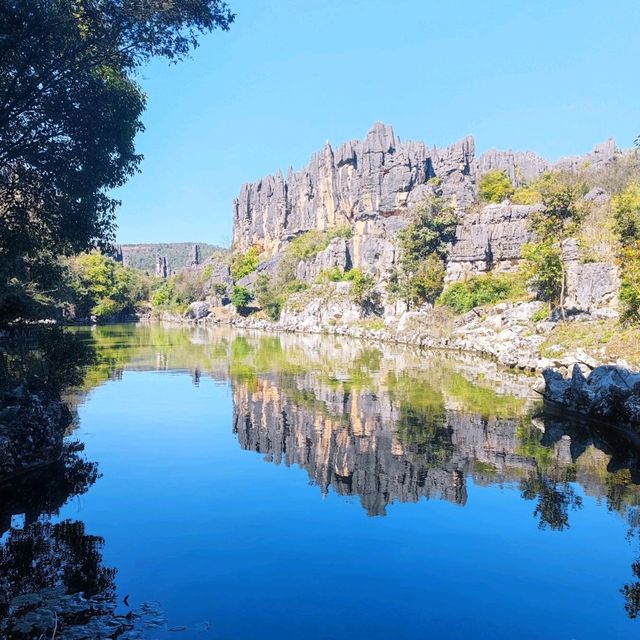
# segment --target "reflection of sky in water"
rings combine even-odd
[[[185,371],[188,355],[165,354],[182,372],[125,370],[120,378],[95,387],[79,409],[80,426],[76,434],[86,444],[85,457],[98,462],[102,476],[86,494],[68,501],[59,517],[84,521],[87,532],[104,537],[104,565],[117,568],[118,594],[129,594],[131,605],[144,601],[160,601],[170,625],[188,625],[188,637],[252,639],[259,638],[628,638],[637,624],[625,616],[620,586],[630,580],[635,547],[625,539],[628,527],[620,515],[607,510],[605,498],[606,473],[596,452],[578,468],[541,458],[549,455],[529,443],[515,451],[503,434],[515,434],[516,424],[503,414],[497,421],[470,413],[447,432],[407,432],[401,443],[385,420],[358,423],[369,406],[384,414],[392,404],[408,430],[421,416],[438,414],[425,391],[411,389],[413,413],[402,413],[399,408],[408,391],[396,384],[392,403],[385,391],[364,379],[368,363],[360,364],[361,383],[347,390],[316,366],[317,377],[289,370],[284,378],[277,377],[277,353],[257,379],[238,365],[246,355],[246,345],[239,343],[232,383],[202,375],[195,386],[193,373]],[[536,459],[556,470],[573,469],[565,486],[583,503],[581,508],[567,508],[569,526],[560,531],[538,528],[537,500],[523,500],[521,478],[535,478]],[[370,517],[362,491],[385,493],[390,481],[397,491],[383,504],[386,517]],[[468,454],[499,445],[510,464],[498,470]],[[480,402],[476,393],[458,381],[457,404]],[[129,363],[134,369],[149,369],[147,357]],[[465,500],[436,498],[460,495],[462,482]],[[431,481],[437,490],[433,494],[422,488]],[[446,415],[445,424],[458,414],[455,408]],[[411,486],[417,491],[403,497],[402,489]]]

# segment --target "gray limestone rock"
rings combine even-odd
[[[197,320],[205,317],[209,314],[210,310],[209,304],[204,301],[197,301],[190,304],[186,312],[185,313],[185,317],[189,319],[193,319]]]
[[[472,210],[462,216],[456,232],[456,238],[451,248],[447,268],[447,281],[455,281],[470,275],[486,272],[495,268],[499,270],[511,270],[520,258],[522,245],[532,240],[532,234],[528,226],[528,221],[532,213],[540,210],[541,205],[516,205],[504,203],[487,205],[478,210]]]
[[[439,177],[444,195],[455,196],[459,206],[466,206],[474,200],[473,168],[474,150],[473,138],[467,138],[445,149],[428,149],[424,143],[411,141],[401,142],[391,127],[376,122],[363,141],[347,141],[335,150],[327,143],[321,152],[313,155],[308,165],[300,171],[289,170],[286,177],[280,172],[254,183],[243,185],[234,204],[234,246],[243,251],[254,244],[262,246],[268,255],[273,255],[292,237],[308,230],[350,225],[360,216],[369,212],[383,216],[394,215],[406,210],[410,203],[410,196],[415,189],[422,189],[426,194],[429,178]]]

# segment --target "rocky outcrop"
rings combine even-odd
[[[602,168],[620,155],[612,139],[596,147],[592,153],[551,163],[535,153],[491,150],[476,158],[473,138],[468,137],[444,149],[430,148],[421,142],[400,140],[389,126],[377,122],[363,140],[346,142],[334,150],[329,143],[300,171],[269,176],[253,184],[244,184],[233,207],[234,249],[241,252],[255,245],[261,249],[261,261],[257,270],[236,284],[251,289],[260,273],[276,276],[283,257],[290,264],[287,248],[291,240],[311,230],[326,231],[340,226],[349,232],[331,241],[327,247],[293,266],[296,279],[312,286],[323,271],[338,269],[345,272],[355,267],[374,277],[379,286],[384,317],[404,311],[384,295],[391,278],[398,272],[400,253],[396,234],[411,221],[411,210],[432,194],[445,197],[454,205],[459,221],[446,263],[446,284],[484,273],[518,271],[523,245],[535,239],[529,225],[533,214],[542,210],[542,205],[521,205],[508,202],[483,205],[476,200],[479,177],[492,170],[505,170],[515,187],[537,179],[546,170],[585,171]],[[605,262],[602,247],[592,247],[591,263],[583,258],[575,241],[566,242],[563,254],[565,265],[565,314],[589,314],[603,318],[617,316],[618,267],[610,260]],[[356,317],[349,308],[344,314],[335,306],[328,312],[320,308],[323,303],[310,302],[322,326],[327,318],[341,325],[346,317]],[[597,187],[584,197],[595,208],[605,207],[609,195]],[[314,325],[310,312],[300,326]]]
[[[616,315],[617,295],[620,284],[620,280],[617,266],[610,262],[581,262],[578,243],[573,239],[563,242],[562,250],[566,276],[565,308],[567,312],[592,312],[603,317]]]
[[[155,275],[162,278],[167,278],[170,274],[167,257],[165,256],[157,255],[156,260]]]
[[[189,252],[186,262],[186,267],[194,267],[199,265],[201,261],[201,254],[200,249],[198,244],[194,244]]]
[[[601,420],[615,422],[618,426],[629,425],[635,428],[640,437],[640,373],[634,373],[622,367],[614,366],[601,366],[593,369],[586,378],[580,365],[575,364],[570,378],[566,378],[556,370],[548,369],[543,372],[545,383],[544,395],[545,399],[576,413]]]
[[[450,282],[495,269],[499,271],[509,271],[516,267],[521,255],[521,246],[532,240],[532,234],[528,226],[528,221],[532,213],[541,209],[540,205],[517,205],[505,203],[488,205],[478,210],[471,210],[462,216],[456,232],[456,239],[452,246],[449,257],[446,279]]]
[[[515,186],[519,186],[537,179],[544,171],[551,169],[551,164],[546,160],[537,154],[532,152],[499,151],[495,149],[491,149],[483,154],[477,159],[476,166],[476,171],[477,175],[482,175],[491,171],[505,171]]]
[[[181,243],[161,243],[127,244],[118,245],[113,257],[121,262],[126,266],[139,269],[153,274],[156,265],[157,257],[162,255],[166,258],[169,272],[176,272],[186,267],[196,266],[222,248],[214,245],[200,242],[196,244],[188,242]]]
[[[398,215],[437,187],[428,181],[437,177],[443,195],[454,196],[459,206],[466,206],[474,200],[473,170],[474,143],[471,137],[445,149],[429,149],[424,143],[411,141],[403,142],[395,135],[391,127],[377,122],[362,141],[352,140],[341,145],[334,151],[328,142],[321,152],[313,155],[308,165],[298,173],[289,168],[286,178],[280,171],[255,183],[243,185],[233,207],[234,232],[233,237],[234,248],[243,251],[255,244],[261,246],[268,256],[275,254],[293,237],[309,230],[351,225],[372,215],[384,217]]]

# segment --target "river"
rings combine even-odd
[[[97,359],[86,371],[84,384],[66,397],[77,415],[67,441],[77,444],[50,474],[4,490],[0,547],[0,577],[17,593],[61,579],[68,590],[111,593],[122,612],[154,602],[156,621],[141,632],[144,638],[260,639],[517,638],[628,638],[637,632],[640,580],[638,532],[639,476],[632,453],[589,432],[585,425],[544,420],[529,390],[532,381],[476,359],[318,336],[273,335],[217,329],[122,325],[78,330],[78,335],[97,349]]]

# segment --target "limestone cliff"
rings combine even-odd
[[[260,245],[270,255],[276,253],[289,239],[308,230],[350,225],[365,221],[370,216],[384,218],[401,214],[408,206],[424,197],[433,187],[428,184],[430,179],[439,177],[443,194],[454,196],[461,207],[474,201],[475,148],[473,139],[468,137],[445,149],[429,148],[422,142],[409,141],[403,142],[395,135],[392,128],[377,122],[362,141],[354,140],[342,144],[334,151],[329,143],[318,153],[313,155],[308,165],[300,171],[289,170],[286,177],[280,172],[254,183],[243,185],[233,207],[234,247],[242,251],[254,244]]]
[[[476,158],[474,138],[468,137],[442,150],[417,141],[401,141],[390,126],[377,122],[362,140],[349,141],[334,149],[329,143],[300,171],[289,170],[286,177],[280,172],[254,183],[243,185],[233,206],[234,250],[242,252],[255,245],[261,249],[263,264],[258,270],[274,270],[283,251],[292,239],[310,230],[327,230],[333,227],[349,227],[351,239],[335,239],[312,260],[298,264],[296,275],[301,280],[311,284],[321,271],[335,267],[345,270],[355,267],[384,278],[395,266],[399,256],[395,236],[408,222],[410,208],[432,194],[444,196],[454,203],[460,220],[447,265],[447,282],[495,269],[501,271],[515,269],[521,256],[521,246],[532,239],[528,224],[531,214],[540,209],[540,205],[493,204],[481,206],[477,198],[478,182],[482,175],[492,170],[505,170],[515,186],[534,180],[545,171],[553,168],[574,171],[584,166],[601,167],[618,155],[613,139],[598,145],[592,153],[551,163],[535,153],[491,150]],[[597,289],[609,300],[618,277],[605,264],[587,269],[602,277]],[[570,275],[580,281],[584,270],[574,269]],[[574,298],[582,300],[586,297],[577,292]]]

